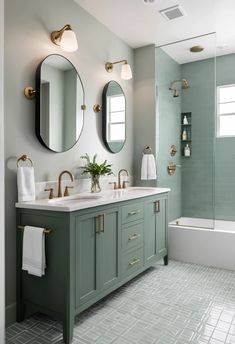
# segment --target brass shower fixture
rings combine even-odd
[[[181,83],[182,84],[181,87],[182,89],[186,89],[190,88],[189,83],[186,79],[183,79],[179,80],[174,80],[171,84],[169,88],[169,90],[172,90],[173,92],[173,97],[179,97],[179,93],[176,87],[177,83]]]

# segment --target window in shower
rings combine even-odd
[[[235,84],[230,85],[217,86],[217,137],[228,137],[235,136]]]

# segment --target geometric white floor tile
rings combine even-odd
[[[168,266],[157,265],[136,278],[78,316],[74,328],[74,337],[73,344],[184,344],[188,343],[197,344],[235,344],[235,272],[191,264],[170,261]],[[16,323],[6,329],[7,344],[35,344],[62,343],[62,328],[61,323],[48,318],[40,314],[37,314],[31,318],[21,323]]]

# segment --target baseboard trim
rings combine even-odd
[[[6,327],[7,327],[14,323],[15,321],[16,323],[16,303],[12,303],[14,304],[8,305],[5,309],[5,321]]]

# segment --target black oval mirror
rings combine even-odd
[[[115,81],[111,81],[105,85],[102,96],[102,134],[104,143],[108,150],[113,153],[118,153],[123,147],[125,143],[126,137],[126,101],[124,93],[120,85]]]
[[[36,134],[40,142],[47,148],[55,152],[63,152],[68,150],[74,146],[80,136],[83,126],[83,111],[82,106],[84,103],[84,90],[81,80],[77,71],[71,62],[61,55],[54,54],[46,57],[38,66],[36,78]]]

